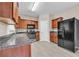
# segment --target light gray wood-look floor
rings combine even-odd
[[[31,49],[32,47],[31,51],[32,53],[32,57],[75,57],[79,56],[79,51],[78,51],[75,53],[72,52],[66,49],[62,48],[58,46],[56,46],[58,45],[51,42],[43,41],[37,41],[39,42],[32,43]]]

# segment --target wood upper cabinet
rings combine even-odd
[[[35,21],[35,28],[38,29],[38,21]]]
[[[19,19],[18,23],[16,24],[16,28],[25,29],[27,28],[27,24],[31,24],[35,25],[35,29],[38,29],[38,21],[30,20],[25,19],[25,20],[23,19]]]
[[[11,6],[8,5],[12,5],[11,4],[3,2],[0,2],[0,17],[6,17],[4,18],[8,17],[6,18],[10,17],[8,14],[12,15],[10,11]]]
[[[13,17],[15,22],[18,23],[18,16],[19,12],[18,9],[19,7],[17,2],[15,3],[13,3]]]
[[[52,28],[57,28],[58,26],[58,21],[62,20],[64,18],[60,17],[59,18],[53,19],[52,22]]]
[[[57,28],[57,20],[52,20],[52,28]]]
[[[16,2],[0,2],[0,17],[8,18],[13,19],[16,23],[18,20],[18,3]]]

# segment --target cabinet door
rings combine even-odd
[[[19,3],[15,2],[13,4],[13,17],[15,22],[18,23],[18,4]]]
[[[39,41],[39,32],[36,32],[36,41]]]
[[[29,45],[26,45],[22,46],[10,48],[7,48],[0,50],[0,57],[30,57],[31,55],[31,46]]]
[[[3,5],[1,1],[0,3],[0,17],[2,17],[3,11]]]
[[[50,41],[56,43],[58,43],[58,37],[57,33],[53,32],[51,32],[50,37]]]
[[[57,28],[58,26],[58,21],[64,20],[63,19],[63,17],[58,17],[60,18],[53,19],[52,22],[52,28]]]
[[[12,10],[13,12],[12,7],[12,3],[10,2],[2,2],[1,4],[2,8],[2,12],[0,16],[3,17],[8,18],[12,18]]]
[[[53,42],[53,36],[51,32],[50,33],[50,41]]]
[[[35,28],[38,29],[38,21],[35,21]]]
[[[16,2],[0,2],[0,17],[8,18],[12,19],[16,22],[18,22],[18,7]]]
[[[52,20],[52,28],[57,28],[57,20]]]

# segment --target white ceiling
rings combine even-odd
[[[26,16],[24,17],[29,16],[37,17],[38,15],[45,14],[49,14],[52,13],[50,14],[61,12],[70,8],[71,8],[77,4],[79,4],[78,2],[40,2],[37,8],[33,13],[32,10],[32,9],[34,2],[19,2],[19,11],[21,16]]]

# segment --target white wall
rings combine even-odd
[[[39,25],[40,37],[40,41],[48,41],[49,42],[50,41],[50,37],[49,36],[50,34],[49,29],[50,29],[49,25],[50,27],[49,22],[49,15],[41,15],[39,18]]]
[[[79,4],[71,8],[60,13],[58,13],[54,14],[54,18],[60,17],[64,17],[62,18],[66,19],[70,18],[75,17],[79,19]]]

